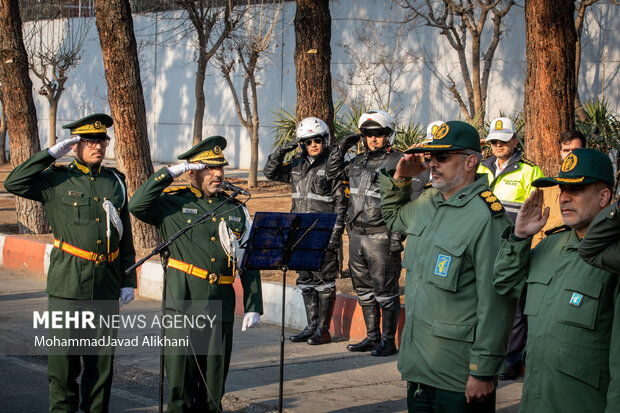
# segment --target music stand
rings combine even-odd
[[[282,314],[280,344],[279,412],[282,412],[283,392],[284,341],[286,273],[289,269],[294,270],[317,271],[321,269],[323,259],[337,218],[337,214],[327,213],[288,213],[256,212],[248,241],[242,247],[245,251],[240,268],[262,270],[274,269],[283,271],[282,286]]]

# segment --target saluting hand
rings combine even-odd
[[[56,159],[60,158],[69,152],[75,144],[79,143],[82,137],[78,136],[73,137],[59,142],[53,146],[48,149],[48,153]]]
[[[410,178],[414,176],[418,175],[427,169],[423,161],[423,156],[420,154],[405,154],[405,156],[400,159],[396,167],[396,171],[394,175],[394,179],[398,180],[402,180]]]
[[[205,168],[205,165],[201,163],[181,163],[167,168],[171,176],[175,178],[190,170],[200,170]]]
[[[546,206],[543,212],[542,208],[544,199],[543,191],[540,189],[536,189],[525,201],[518,213],[515,224],[514,235],[520,238],[528,238],[539,232],[545,225],[549,217],[550,208]]]

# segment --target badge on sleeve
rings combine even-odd
[[[434,271],[434,275],[443,277],[447,277],[452,257],[447,255],[442,254],[438,254],[436,262]]]
[[[583,299],[583,295],[576,292],[574,292],[570,300],[570,304],[575,306],[578,307],[581,305]]]

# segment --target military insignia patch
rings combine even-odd
[[[345,196],[346,198],[350,198],[351,196],[350,188],[348,187],[346,187],[345,190]]]
[[[187,214],[198,214],[198,210],[197,209],[189,208],[183,208],[182,211],[182,213]]]
[[[490,191],[485,191],[480,194],[481,197],[486,198],[491,196],[494,194]]]
[[[241,218],[236,216],[230,216],[228,217],[229,221],[236,222],[241,222]]]
[[[495,130],[503,130],[503,122],[501,120],[497,120],[495,124]]]
[[[486,190],[478,194],[484,200],[487,205],[493,216],[503,214],[505,210],[503,206],[496,196],[494,195],[492,191]]]
[[[570,153],[565,159],[562,164],[561,169],[562,172],[568,172],[572,170],[576,167],[578,159],[577,158],[574,154],[575,153]]]
[[[434,271],[434,275],[443,277],[447,277],[452,257],[447,255],[442,254],[438,254],[436,262]]]
[[[574,292],[570,300],[570,304],[575,306],[578,307],[581,305],[583,299],[583,295],[579,293],[575,292]]]
[[[433,136],[433,140],[440,140],[446,136],[448,134],[449,130],[449,126],[445,123],[443,123],[436,129],[432,136]]]

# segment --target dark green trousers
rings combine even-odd
[[[225,389],[225,381],[228,373],[231,357],[233,338],[233,323],[215,323],[212,331],[202,334],[193,331],[191,337],[192,341],[208,340],[210,351],[205,355],[182,354],[165,355],[165,366],[169,384],[169,396],[167,412],[172,413],[205,412],[218,412],[222,410],[221,402]],[[206,380],[206,388],[203,378]]]
[[[464,392],[456,392],[440,389],[422,384],[411,382],[407,382],[407,402],[408,412],[423,413],[495,413],[496,395],[495,390],[483,403],[467,403]]]

